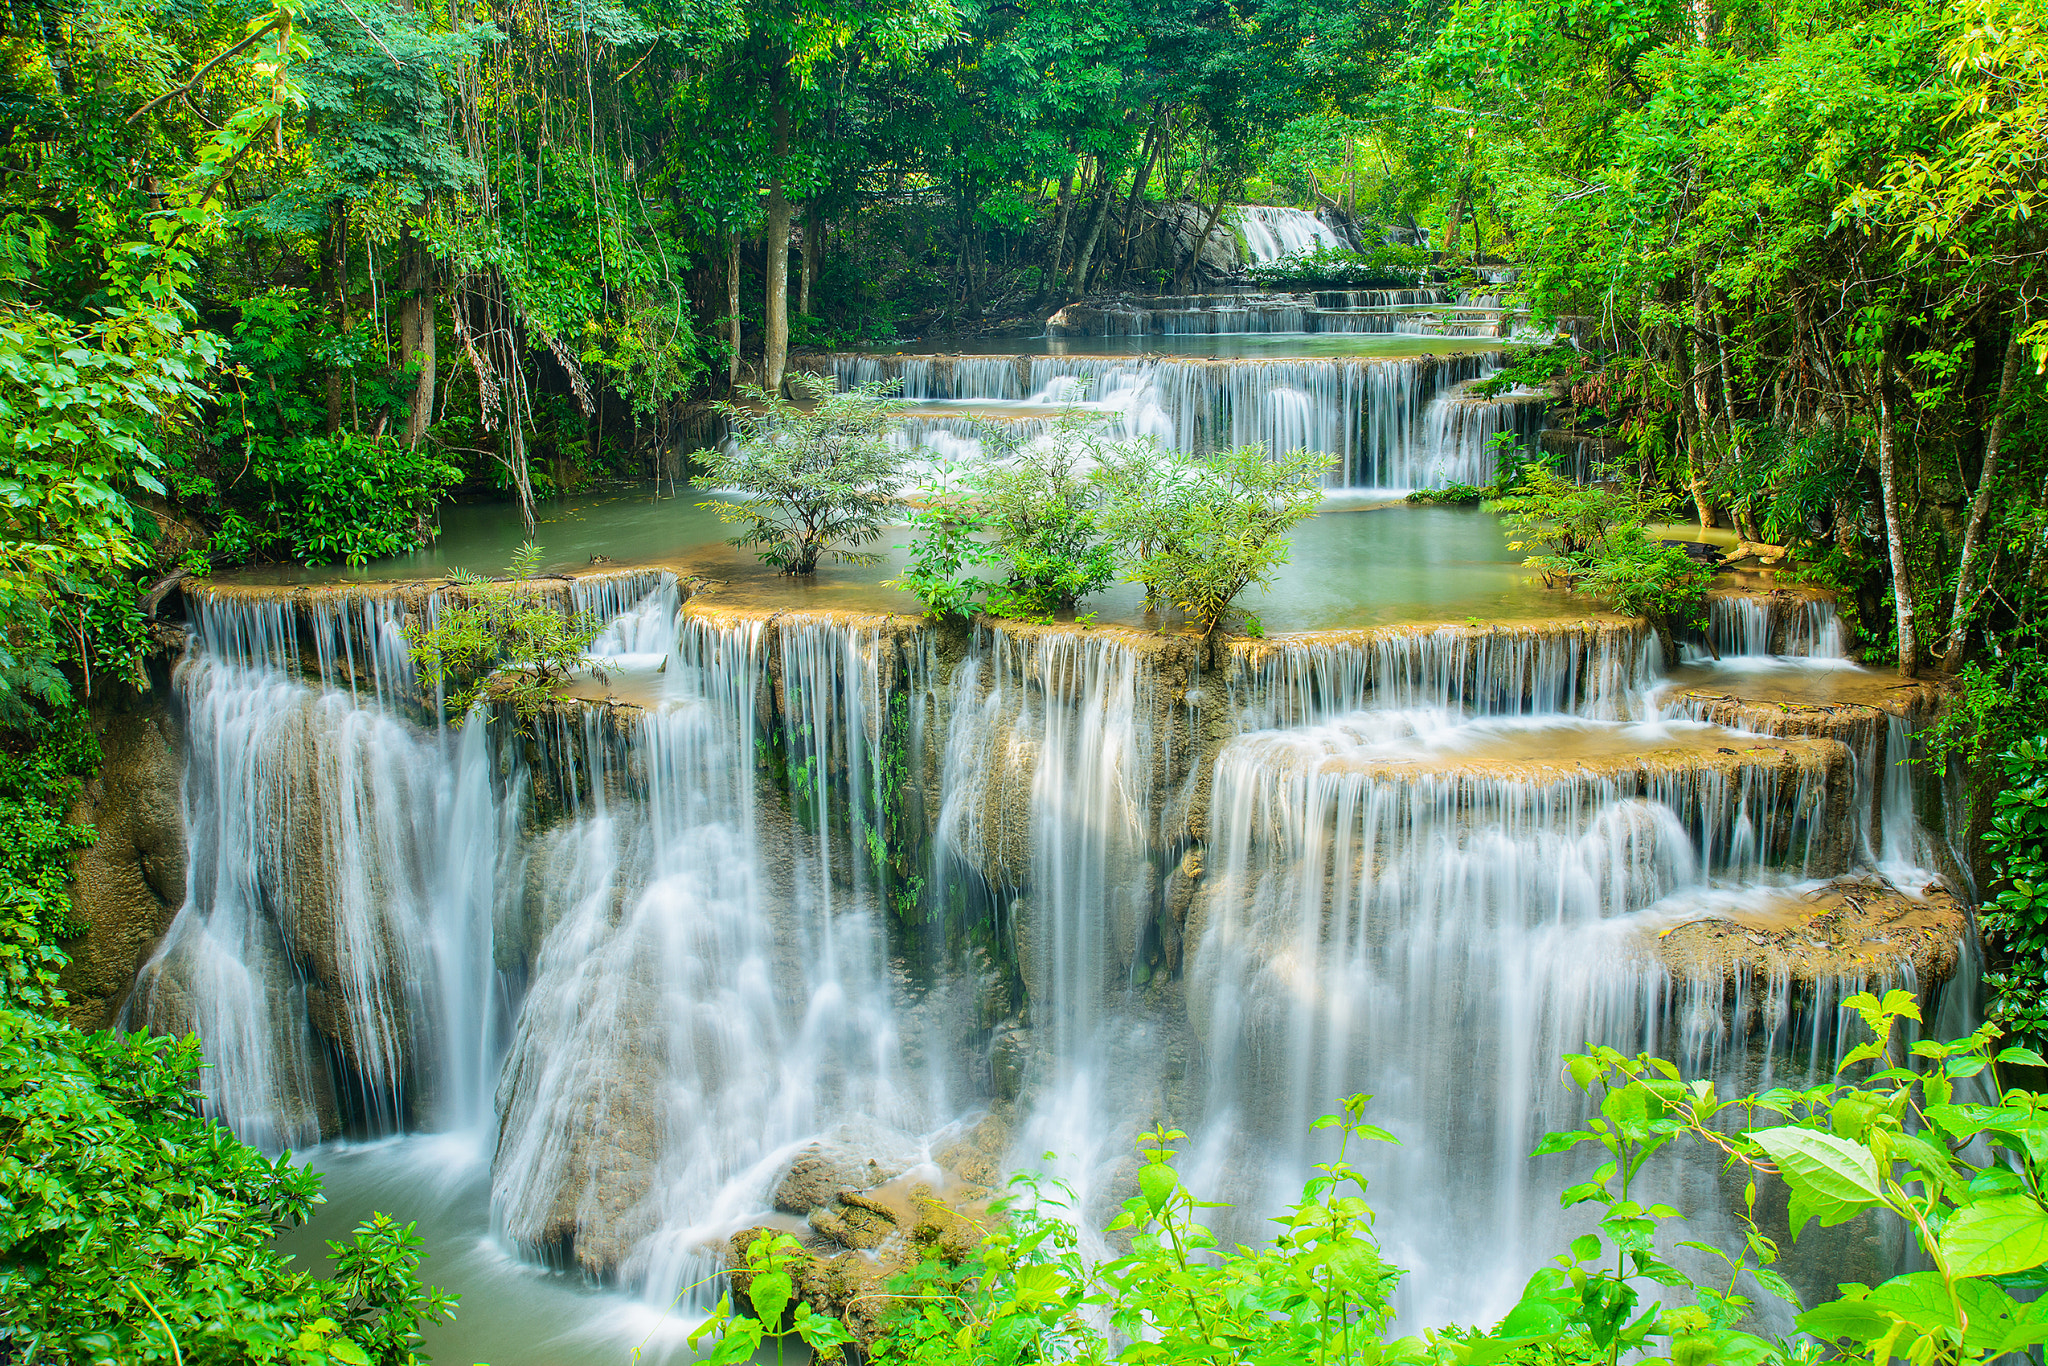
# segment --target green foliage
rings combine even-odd
[[[1488,505],[1506,518],[1512,548],[1532,551],[1524,563],[1540,573],[1546,584],[1605,598],[1618,612],[1649,618],[1670,647],[1675,633],[1703,625],[1713,568],[1689,556],[1682,548],[1660,544],[1645,531],[1644,520],[1662,509],[1658,502],[1606,483],[1576,484],[1543,465],[1524,468],[1519,486]]]
[[[81,712],[70,709],[39,723],[32,733],[15,732],[14,747],[0,748],[0,1004],[43,1008],[54,1001],[56,975],[64,960],[57,941],[77,933],[69,892],[71,857],[94,840],[96,832],[67,818],[82,781],[98,768],[99,747]]]
[[[1985,976],[1989,1017],[2009,1033],[2021,1035],[2038,1045],[2048,1041],[2048,737],[2021,741],[2000,755],[2002,786],[1994,798],[1990,827],[1982,834],[1991,858],[1995,895],[1979,920],[1995,965]]]
[[[1344,248],[1324,247],[1248,267],[1247,274],[1255,283],[1276,288],[1406,288],[1421,284],[1433,257],[1428,249],[1380,242],[1363,253]]]
[[[1606,599],[1618,613],[1649,618],[1672,632],[1703,627],[1706,620],[1706,594],[1713,584],[1713,566],[1692,557],[1681,547],[1662,545],[1637,524],[1626,524],[1615,529],[1600,552],[1588,557],[1582,574],[1573,580],[1573,588]]]
[[[75,1363],[272,1362],[303,1366],[405,1366],[418,1360],[419,1328],[451,1317],[455,1298],[419,1284],[419,1240],[412,1227],[375,1216],[346,1243],[331,1243],[339,1274],[329,1281],[296,1270],[268,1245],[275,1233],[305,1220],[319,1201],[317,1172],[252,1150],[200,1112],[196,1079],[202,1060],[198,1041],[80,1032],[40,1016],[0,1009],[0,1184],[10,1195],[0,1214],[0,1342],[25,1359]]]
[[[215,354],[213,337],[186,329],[174,312],[152,307],[112,310],[81,324],[9,297],[17,281],[0,276],[0,624],[0,724],[23,725],[38,705],[63,706],[72,696],[65,666],[88,670],[102,662],[129,673],[118,615],[123,577],[146,564],[149,553],[130,494],[163,492],[165,425],[187,420],[204,395],[199,378]],[[20,215],[0,220],[0,235],[27,229]],[[96,659],[95,643],[117,647]]]
[[[1582,1128],[1546,1135],[1536,1157],[1587,1150],[1595,1165],[1559,1195],[1565,1209],[1586,1208],[1593,1225],[1532,1276],[1504,1320],[1489,1329],[1453,1326],[1418,1337],[1392,1336],[1391,1294],[1402,1273],[1382,1256],[1351,1144],[1391,1137],[1365,1121],[1363,1095],[1316,1123],[1340,1136],[1267,1247],[1222,1249],[1200,1219],[1207,1208],[1172,1166],[1177,1130],[1143,1135],[1135,1189],[1110,1227],[1128,1238],[1128,1252],[1098,1265],[1083,1257],[1055,1185],[1027,1176],[1015,1183],[1003,1226],[957,1265],[932,1257],[890,1287],[899,1302],[870,1358],[880,1366],[960,1366],[1045,1360],[1174,1364],[1340,1362],[1368,1366],[1580,1366],[1644,1358],[1707,1366],[1809,1366],[1823,1359],[1971,1366],[2048,1341],[2048,1308],[2014,1297],[2038,1286],[2048,1265],[2048,1211],[2038,1195],[2048,1143],[2048,1103],[2035,1093],[1999,1089],[1999,1067],[2048,1065],[2028,1048],[1998,1048],[1996,1025],[1949,1043],[1898,1039],[1920,1011],[1909,991],[1848,999],[1868,1038],[1845,1054],[1844,1079],[1727,1098],[1661,1059],[1602,1048],[1564,1058],[1567,1078],[1589,1102]],[[1759,1222],[1758,1183],[1769,1179],[1788,1187],[1791,1236],[1875,1214],[1896,1218],[1926,1266],[1875,1286],[1844,1284],[1839,1297],[1807,1308],[1776,1267],[1783,1249]],[[1657,1198],[1662,1158],[1696,1149],[1743,1181],[1741,1245],[1733,1250],[1682,1237],[1683,1214]],[[724,1304],[700,1332],[722,1335],[717,1360],[740,1361],[786,1322],[795,1281],[784,1271],[754,1303],[760,1320],[750,1328]],[[1769,1341],[1742,1326],[1754,1320],[1744,1280],[1799,1310],[1800,1341]],[[1666,1257],[1673,1242],[1720,1263],[1713,1280],[1698,1280]],[[840,1345],[837,1324],[798,1304],[804,1337]],[[800,1255],[794,1240],[775,1240],[783,1257]]]
[[[422,688],[440,697],[445,718],[459,728],[481,701],[509,705],[523,730],[552,701],[556,690],[579,669],[591,669],[584,656],[604,624],[590,614],[576,614],[546,596],[532,581],[542,550],[530,542],[517,552],[509,569],[511,581],[491,580],[458,572],[424,620],[408,621],[404,629]]]
[[[993,460],[967,470],[941,467],[925,504],[909,518],[915,534],[905,574],[891,584],[919,595],[931,616],[966,615],[978,605],[993,616],[1046,622],[1106,587],[1116,576],[1116,551],[1101,522],[1099,482],[1082,467],[1104,460],[1108,444],[1087,427],[1069,420],[1039,440],[1005,450],[992,433]],[[1000,576],[987,579],[963,571],[984,566],[1001,566]]]
[[[259,506],[265,528],[260,541],[285,547],[293,557],[311,565],[343,561],[351,565],[422,549],[438,531],[432,517],[448,486],[460,480],[462,471],[440,459],[426,444],[414,448],[395,438],[368,438],[345,432],[293,442],[273,457],[257,462],[252,471],[271,491]]]
[[[1273,456],[1262,446],[1243,446],[1204,456],[1176,456],[1152,442],[1105,448],[1102,475],[1107,491],[1103,525],[1124,549],[1127,577],[1146,586],[1148,602],[1171,604],[1204,635],[1215,632],[1235,600],[1249,587],[1267,584],[1291,552],[1285,533],[1320,507],[1322,481],[1334,461],[1329,455],[1305,450]],[[1260,634],[1257,618],[1246,614],[1247,630]]]
[[[747,1293],[753,1312],[747,1315],[734,1314],[730,1297],[721,1297],[712,1314],[687,1339],[693,1352],[707,1336],[715,1345],[703,1359],[712,1366],[735,1366],[756,1361],[766,1346],[773,1342],[779,1363],[788,1338],[795,1337],[822,1363],[844,1360],[843,1347],[855,1340],[838,1320],[814,1311],[809,1304],[797,1299],[791,1268],[806,1254],[800,1242],[789,1234],[763,1234],[750,1243],[738,1272],[746,1277]]]
[[[718,404],[731,429],[731,448],[709,454],[701,481],[748,495],[744,502],[714,501],[700,505],[718,512],[722,521],[746,527],[734,545],[755,548],[759,559],[789,574],[808,577],[828,550],[840,563],[877,564],[880,555],[855,548],[876,540],[892,516],[905,455],[890,443],[894,406],[884,396],[891,385],[871,385],[838,392],[831,377],[792,374],[791,385],[809,402],[807,407],[757,389],[744,390],[748,404]]]
[[[1487,489],[1463,483],[1452,483],[1439,488],[1423,488],[1410,491],[1403,501],[1414,504],[1449,506],[1473,506],[1481,503],[1494,495]]]

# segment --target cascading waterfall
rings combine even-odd
[[[1477,397],[1462,387],[1432,398],[1424,415],[1423,449],[1436,452],[1427,483],[1485,486],[1494,481],[1502,455],[1494,446],[1495,438],[1506,433],[1523,453],[1533,452],[1544,424],[1546,408],[1539,395],[1522,392],[1490,399]]]
[[[1402,1139],[1402,1149],[1366,1154],[1383,1226],[1399,1263],[1416,1269],[1420,1288],[1404,1307],[1424,1322],[1495,1314],[1555,1235],[1524,1188],[1525,1156],[1547,1127],[1566,1127],[1570,1106],[1553,1082],[1558,1056],[1593,1039],[1656,1048],[1664,975],[1646,970],[1623,918],[1715,874],[1755,878],[1771,849],[1805,840],[1786,825],[1811,786],[1791,797],[1682,770],[1590,779],[1410,771],[1377,756],[1427,746],[1441,754],[1501,726],[1445,713],[1363,712],[1307,730],[1249,735],[1219,756],[1200,933],[1192,931],[1187,993],[1208,1051],[1207,1120],[1200,1138],[1262,1209],[1275,1208],[1315,1159],[1307,1124],[1338,1095],[1372,1090],[1372,1116]],[[1552,720],[1524,738],[1567,748],[1576,738]]]
[[[1233,206],[1231,218],[1241,233],[1253,263],[1266,263],[1320,249],[1343,249],[1350,245],[1343,235],[1314,215],[1295,207]]]
[[[1514,430],[1530,440],[1543,423],[1543,405],[1516,398],[1487,404],[1453,397],[1458,385],[1492,374],[1502,362],[1494,353],[1440,357],[1264,361],[1196,361],[1074,356],[935,359],[843,356],[833,364],[842,385],[900,376],[912,397],[970,405],[978,401],[1093,410],[1106,416],[1118,437],[1154,437],[1175,450],[1201,452],[1261,443],[1274,450],[1311,449],[1337,457],[1332,486],[1389,489],[1424,487],[1455,480],[1485,482],[1494,456],[1485,439],[1497,430]],[[974,458],[976,415],[921,414],[907,420],[897,438],[915,448],[931,447],[944,456]],[[1011,434],[1026,441],[1049,424],[1040,421]]]
[[[1011,1162],[1050,1153],[1093,1229],[1127,1193],[1131,1138],[1162,1119],[1190,1130],[1189,1181],[1241,1205],[1247,1238],[1322,1152],[1306,1125],[1338,1095],[1363,1089],[1404,1147],[1367,1155],[1390,1256],[1415,1270],[1401,1304],[1417,1323],[1485,1318],[1570,1231],[1525,1159],[1536,1137],[1579,1113],[1555,1080],[1556,1055],[1594,1041],[1665,1052],[1728,1081],[1824,1073],[1847,1040],[1838,1001],[1866,985],[1915,984],[1911,962],[1805,979],[1678,967],[1659,956],[1657,930],[1873,868],[1906,887],[1931,857],[1913,815],[1913,715],[1891,715],[1864,739],[1744,733],[1659,703],[1656,637],[1622,620],[1377,630],[1234,643],[1214,656],[1187,640],[1104,628],[983,627],[964,640],[886,617],[686,610],[670,575],[574,580],[564,604],[608,619],[592,659],[651,683],[640,706],[569,704],[542,715],[530,742],[506,744],[501,722],[439,728],[404,681],[402,621],[437,609],[432,595],[202,599],[178,686],[190,716],[185,803],[196,852],[187,904],[136,989],[128,1020],[206,1037],[211,1108],[260,1143],[302,1146],[339,1130],[465,1129],[494,1149],[490,1187],[497,1234],[528,1255],[629,1287],[659,1306],[713,1272],[728,1234],[760,1219],[795,1151],[850,1122],[912,1154],[989,1098],[994,1053],[1012,1060]],[[1802,605],[1760,626],[1732,607],[1715,618],[1728,644],[1827,640],[1827,620]],[[921,894],[890,855],[915,830],[931,839]],[[1687,1171],[1689,1202],[1714,1208],[1713,1175]]]
[[[879,891],[867,851],[881,800],[871,750],[882,724],[884,633],[824,618],[779,620],[775,724],[756,712],[771,678],[763,620],[720,622],[690,617],[682,621],[670,698],[614,738],[594,710],[583,717],[578,771],[591,775],[572,819],[545,838],[533,857],[543,902],[532,915],[545,932],[499,1093],[503,1129],[494,1166],[493,1207],[512,1241],[602,1275],[612,1271],[660,1301],[713,1271],[722,1234],[763,1202],[777,1162],[794,1145],[850,1114],[915,1133],[931,1127],[929,1099],[905,1073],[883,956]],[[755,738],[779,751],[788,807],[756,794]]]
[[[1763,596],[1726,594],[1709,597],[1708,633],[1717,653],[1724,657],[1794,656],[1814,660],[1843,661],[1848,656],[1843,624],[1831,600],[1780,593]]]
[[[386,709],[397,686],[388,666],[367,694],[300,681],[283,669],[298,658],[290,618],[267,604],[201,603],[198,650],[177,667],[176,684],[187,719],[186,823],[196,838],[184,906],[144,970],[125,1011],[130,1024],[166,1032],[196,1031],[207,1041],[209,1102],[238,1132],[265,1147],[302,1146],[342,1127],[379,1132],[414,1122],[452,1126],[476,1119],[483,1069],[495,1057],[490,905],[504,830],[491,788],[492,759],[480,732],[460,739],[420,732]],[[359,677],[346,649],[317,655],[328,678]],[[392,621],[389,611],[365,609],[371,621]]]

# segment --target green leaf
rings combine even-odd
[[[1172,1168],[1162,1163],[1149,1163],[1139,1169],[1138,1178],[1141,1191],[1151,1210],[1155,1215],[1163,1209],[1179,1184],[1177,1176]]]
[[[1953,1275],[1973,1277],[2007,1275],[2048,1263],[2048,1216],[2031,1196],[2020,1195],[1993,1197],[1963,1208],[1955,1214],[1941,1232],[1939,1245]]]
[[[790,1276],[784,1271],[776,1270],[756,1274],[746,1288],[757,1317],[772,1330],[779,1328],[784,1313],[793,1294],[793,1284]]]
[[[1785,1277],[1771,1268],[1759,1266],[1752,1269],[1752,1274],[1757,1283],[1771,1294],[1796,1308],[1801,1306],[1801,1299],[1797,1292]]]
[[[1818,1217],[1823,1226],[1838,1225],[1882,1201],[1876,1162],[1866,1148],[1828,1133],[1790,1126],[1752,1132],[1749,1136],[1767,1152],[1808,1213]]]
[[[370,1366],[370,1357],[359,1347],[346,1338],[335,1338],[326,1343],[326,1350],[331,1358],[348,1366]]]

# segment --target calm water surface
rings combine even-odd
[[[1588,604],[1536,584],[1509,547],[1498,520],[1483,510],[1418,506],[1346,490],[1327,499],[1322,512],[1292,532],[1293,554],[1269,588],[1248,593],[1243,604],[1260,615],[1267,632],[1285,632],[1476,618],[1522,620],[1583,613]],[[542,505],[536,534],[548,572],[589,568],[595,556],[618,566],[657,564],[712,581],[705,601],[743,606],[919,612],[915,597],[883,585],[904,566],[909,529],[891,526],[873,547],[884,557],[879,566],[824,565],[812,583],[792,581],[729,544],[732,531],[699,504],[711,494],[684,486],[672,497],[665,487],[659,497],[646,487],[575,496]],[[362,568],[285,566],[254,567],[221,575],[221,582],[281,584],[388,581],[443,577],[455,568],[500,573],[526,535],[511,504],[484,502],[445,509],[442,537],[424,553],[375,562]],[[1083,604],[1105,622],[1147,625],[1139,587],[1122,583]]]

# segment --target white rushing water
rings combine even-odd
[[[374,1149],[325,1149],[339,1181],[392,1190],[406,1162],[445,1163],[454,1264],[508,1305],[522,1265],[563,1267],[611,1288],[566,1302],[558,1280],[534,1304],[577,1303],[623,1332],[679,1323],[731,1231],[762,1220],[793,1152],[834,1132],[918,1157],[945,1126],[993,1105],[1007,1118],[1012,1162],[1050,1161],[1096,1229],[1128,1191],[1133,1135],[1162,1121],[1190,1130],[1190,1181],[1243,1207],[1219,1221],[1249,1238],[1320,1157],[1308,1121],[1354,1090],[1404,1143],[1366,1157],[1410,1322],[1487,1321],[1573,1229],[1554,1209],[1559,1173],[1527,1161],[1536,1138],[1577,1115],[1557,1080],[1557,1056],[1592,1041],[1671,1053],[1701,1072],[1746,1080],[1826,1074],[1844,1042],[1839,1000],[1911,970],[1814,981],[1675,975],[1650,952],[1656,927],[1799,895],[1850,869],[1923,884],[1932,854],[1913,814],[1912,718],[1894,715],[1852,745],[1746,736],[1659,702],[1655,638],[1629,624],[1405,629],[1274,640],[1211,660],[1180,638],[1104,629],[983,628],[964,640],[879,616],[685,613],[673,577],[644,573],[578,580],[569,601],[609,621],[592,651],[643,705],[562,707],[519,741],[500,724],[439,725],[410,687],[399,623],[432,599],[204,597],[176,690],[187,720],[184,801],[194,854],[186,903],[127,1007],[129,1024],[201,1033],[213,1111],[264,1147],[304,1146],[340,1133],[413,1136]],[[1720,667],[1841,672],[1839,622],[1811,605],[1715,600]],[[889,860],[889,840],[930,836],[920,887]],[[1684,1201],[1712,1223],[1712,1175],[1686,1172]]]
[[[1230,216],[1242,235],[1253,263],[1267,263],[1321,249],[1342,249],[1350,245],[1343,235],[1315,215],[1293,207],[1233,206]]]
[[[1031,419],[1029,409],[1087,411],[1104,417],[1112,437],[1154,437],[1172,450],[1203,452],[1250,444],[1281,452],[1305,448],[1333,456],[1331,486],[1393,491],[1491,480],[1498,456],[1489,438],[1503,430],[1530,444],[1543,425],[1543,406],[1525,396],[1479,403],[1458,387],[1499,369],[1498,355],[1481,353],[1454,356],[1339,360],[1191,361],[1105,357],[963,358],[836,357],[833,365],[842,387],[900,378],[906,397],[962,405],[960,417],[923,415],[906,424],[899,439],[949,457],[974,459],[980,449],[976,402],[1017,404],[1001,419],[1020,441],[1041,433],[1048,419]]]

